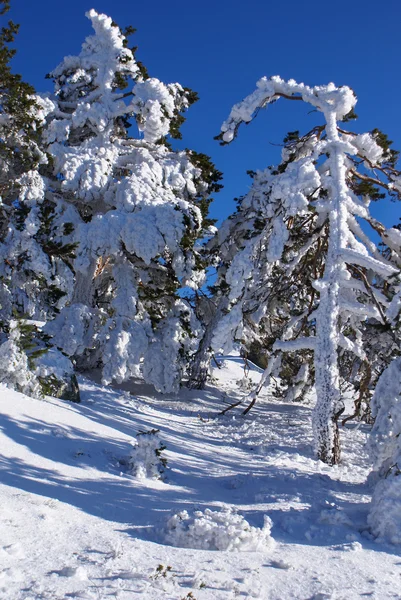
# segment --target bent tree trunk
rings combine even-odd
[[[201,390],[205,388],[206,382],[209,374],[211,358],[213,354],[212,341],[215,329],[220,320],[227,310],[228,302],[228,298],[222,297],[212,318],[206,326],[204,334],[197,351],[195,354],[191,365],[189,377],[187,384],[188,388]]]

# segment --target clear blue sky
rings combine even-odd
[[[183,145],[211,155],[219,170],[224,172],[224,190],[216,196],[212,215],[222,219],[234,209],[233,197],[246,193],[250,181],[245,173],[247,169],[262,168],[279,160],[280,149],[270,143],[280,143],[286,132],[297,129],[307,131],[322,119],[317,113],[309,114],[307,105],[280,100],[240,132],[239,138],[229,146],[221,147],[213,140],[233,104],[252,91],[261,75],[278,75],[314,85],[324,84],[333,81],[338,85],[350,85],[356,92],[359,100],[355,110],[360,118],[349,126],[361,132],[377,127],[388,133],[396,148],[401,149],[401,34],[401,0],[338,0],[331,2],[319,0],[203,0],[199,2],[176,0],[70,0],[64,3],[47,0],[11,0],[12,6],[9,16],[21,25],[14,68],[40,91],[51,90],[51,83],[43,77],[67,55],[78,53],[82,42],[91,31],[90,22],[83,16],[90,7],[110,15],[121,27],[130,24],[139,30],[130,40],[139,47],[137,57],[144,62],[151,74],[167,83],[176,81],[197,91],[201,99],[187,114],[187,122],[183,129]],[[385,203],[374,208],[375,215],[389,225],[397,223],[401,213],[401,204]]]

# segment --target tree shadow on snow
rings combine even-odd
[[[360,499],[369,492],[365,485],[335,479],[324,473],[312,472],[308,461],[312,461],[310,448],[306,443],[301,462],[291,462],[291,455],[299,452],[300,445],[289,446],[267,443],[263,448],[253,447],[253,437],[231,447],[226,440],[211,436],[215,423],[226,428],[235,427],[233,420],[204,423],[198,416],[196,407],[175,398],[160,403],[152,415],[152,406],[139,398],[126,395],[121,404],[121,390],[98,389],[87,381],[79,408],[66,404],[65,409],[77,412],[122,434],[120,439],[114,439],[73,427],[55,425],[40,419],[26,416],[18,422],[6,416],[2,417],[1,428],[6,436],[41,457],[41,466],[34,466],[17,457],[0,457],[0,480],[3,484],[66,503],[94,516],[118,523],[122,530],[137,538],[156,541],[169,513],[184,510],[215,508],[228,504],[238,509],[252,525],[262,527],[264,513],[273,519],[273,537],[278,541],[310,545],[336,546],[357,540],[364,546],[379,551],[383,549],[358,534],[366,527],[367,504]],[[158,426],[161,438],[168,446],[167,456],[169,463],[166,482],[137,479],[124,472],[119,460],[130,453],[129,437],[134,438],[138,429],[146,430]],[[278,420],[288,411],[284,405],[263,408]],[[202,397],[211,409],[221,397],[207,390]],[[285,452],[290,456],[286,464],[274,464],[275,454],[282,457]],[[180,414],[174,415],[174,403],[180,406]],[[252,417],[241,424],[252,426]],[[185,428],[180,429],[180,421],[186,419]],[[120,403],[112,402],[118,396]],[[297,407],[301,412],[308,409]]]

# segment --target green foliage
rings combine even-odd
[[[300,137],[299,134],[299,130],[295,130],[295,131],[290,132],[284,137],[283,142],[285,145],[293,142],[297,142],[298,141]]]
[[[355,112],[353,107],[341,120],[343,122],[348,122],[352,120],[354,120],[358,118],[358,116]]]
[[[63,235],[66,236],[71,235],[74,231],[74,227],[73,223],[68,222],[63,224]]]
[[[41,246],[44,252],[48,255],[50,259],[56,257],[60,258],[68,264],[76,258],[75,251],[79,243],[71,242],[64,243],[55,239],[59,233],[55,225],[56,211],[56,204],[47,200],[40,205],[40,227],[38,231],[35,235],[35,239]],[[63,224],[61,234],[65,236],[71,235],[74,231],[74,225],[68,222]]]
[[[14,212],[15,224],[17,230],[19,231],[23,231],[25,226],[25,221],[30,211],[30,208],[25,205],[24,203],[19,202],[15,206]]]
[[[119,71],[114,74],[114,80],[112,85],[113,89],[119,90],[123,90],[127,88],[129,84],[128,81],[128,77],[120,72]]]
[[[217,192],[224,187],[220,182],[223,176],[222,172],[218,171],[208,155],[186,149],[189,155],[192,163],[201,170],[202,178],[208,185],[208,192],[210,193]]]
[[[391,148],[393,141],[389,140],[388,136],[378,129],[376,127],[371,133],[375,140],[378,145],[384,150],[384,154],[385,162],[390,166],[395,167],[399,157],[400,152],[395,150]]]
[[[219,192],[223,187],[223,185],[219,183],[222,179],[223,176],[221,172],[217,170],[214,164],[211,160],[209,156],[187,149],[188,154],[192,163],[196,167],[201,171],[200,181],[206,183],[206,188],[199,187],[199,191],[195,201],[202,214],[202,230],[204,231],[210,226],[215,224],[216,220],[208,218],[210,204],[214,201],[210,194]]]
[[[13,316],[15,320],[17,329],[19,334],[16,342],[19,350],[27,355],[29,369],[34,371],[35,365],[35,360],[47,352],[49,347],[48,342],[48,337],[43,334],[37,327],[36,324],[26,320],[26,316],[19,314],[17,310],[13,307]],[[10,331],[10,324],[4,328],[8,334]]]
[[[43,250],[50,256],[55,257],[59,257],[65,259],[71,259],[71,260],[76,258],[75,251],[79,243],[71,243],[63,244],[62,242],[50,240],[43,244]]]
[[[379,188],[369,181],[365,180],[358,180],[355,176],[351,182],[351,186],[354,193],[359,196],[365,196],[369,197],[372,201],[376,201],[382,199],[386,197],[385,193],[379,191]]]
[[[42,377],[38,378],[41,386],[42,392],[45,396],[51,396],[56,397],[57,392],[59,388],[59,382],[55,375],[53,374],[46,378]]]
[[[186,110],[186,108],[197,102],[199,98],[197,93],[189,88],[184,87],[180,98],[177,104],[177,108],[174,113],[174,115],[170,122],[170,136],[174,139],[182,139],[182,135],[180,129],[183,124],[186,120],[182,113],[182,110]]]
[[[14,40],[19,28],[15,23],[9,21],[7,26],[3,26],[0,31],[0,114],[8,115],[8,120],[1,126],[0,145],[0,161],[6,166],[4,173],[0,172],[0,194],[5,202],[10,203],[17,197],[18,189],[16,179],[23,173],[38,165],[40,158],[40,154],[37,149],[37,144],[40,139],[40,123],[35,117],[36,102],[33,96],[34,88],[23,81],[20,75],[12,73],[10,63],[17,51],[9,46]],[[0,0],[0,14],[5,14],[9,9],[9,0]]]

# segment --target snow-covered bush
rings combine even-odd
[[[17,321],[13,320],[10,324],[8,339],[0,345],[0,382],[25,394],[37,398],[42,397],[41,385],[29,365],[28,356],[21,346],[21,333]]]
[[[166,447],[159,438],[159,430],[153,429],[148,431],[138,433],[136,437],[136,443],[132,450],[128,460],[128,468],[130,473],[136,477],[143,479],[147,478],[154,479],[162,479],[167,465],[167,460],[162,454]]]
[[[34,372],[40,384],[43,394],[75,402],[80,402],[80,394],[77,379],[71,361],[58,350],[55,348],[49,348],[46,352],[36,359]]]
[[[373,533],[377,536],[395,544],[401,544],[401,358],[396,358],[382,374],[376,387],[372,400],[372,416],[376,418],[368,444],[369,452],[373,461],[374,476],[378,480],[375,487],[368,521]]]
[[[262,529],[251,526],[242,515],[236,513],[229,507],[219,511],[207,509],[203,511],[197,510],[191,514],[184,510],[170,516],[164,530],[164,541],[172,546],[207,550],[250,551],[265,551],[273,546],[274,542],[270,534],[272,523],[270,517],[264,516],[264,525]]]
[[[4,340],[0,345],[0,382],[21,392],[32,397],[41,398],[45,395],[51,396],[76,402],[80,402],[80,397],[78,384],[71,361],[57,349],[50,346],[35,322],[22,319],[12,319],[9,324],[7,336],[1,335]]]
[[[398,471],[398,476],[394,473],[390,473],[388,477],[384,479],[380,479],[377,483],[374,490],[370,511],[368,518],[368,523],[374,535],[381,541],[389,542],[396,545],[401,545],[401,473]]]

